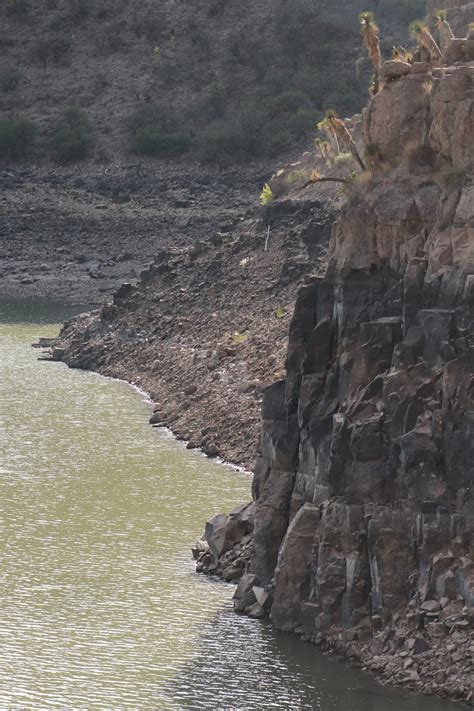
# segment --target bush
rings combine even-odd
[[[53,61],[57,65],[70,50],[70,41],[61,35],[55,33],[52,35],[39,39],[33,47],[33,57],[41,63],[45,70],[49,61]]]
[[[292,88],[275,97],[273,100],[273,106],[277,112],[285,112],[294,113],[301,107],[308,104],[308,96],[303,90]]]
[[[174,114],[157,103],[149,103],[135,110],[126,123],[132,134],[130,145],[131,152],[141,155],[166,157],[179,155],[186,152],[190,149],[192,141],[191,136],[188,132],[176,129],[179,123]]]
[[[36,128],[30,121],[4,118],[0,118],[0,159],[7,160],[15,160],[23,158],[28,155],[34,143],[36,132]]]
[[[164,132],[171,132],[173,128],[177,123],[177,118],[175,114],[165,107],[156,102],[150,102],[138,108],[131,114],[127,120],[127,126],[133,132],[146,128],[154,127],[158,127]]]
[[[3,93],[13,92],[18,86],[21,79],[21,73],[15,70],[10,70],[0,75],[0,86]]]
[[[461,169],[452,168],[443,170],[441,173],[440,176],[440,181],[444,188],[449,192],[458,189],[462,187],[467,177],[468,171],[465,169]]]
[[[179,155],[185,153],[190,149],[192,140],[190,134],[184,132],[180,132],[164,134],[158,127],[140,128],[132,137],[130,148],[132,152],[139,155],[143,155],[155,157],[170,157]]]
[[[71,21],[75,24],[79,23],[90,15],[92,7],[92,3],[91,0],[70,0],[70,17]]]
[[[132,32],[138,39],[145,37],[151,42],[157,42],[160,38],[166,28],[167,24],[165,18],[158,10],[154,9],[153,11],[135,11],[132,17],[130,27]]]
[[[222,121],[215,121],[206,127],[199,138],[199,156],[200,160],[206,163],[213,163],[219,165],[227,165],[244,154],[245,138],[242,128],[239,124],[233,124]]]
[[[29,9],[28,0],[7,0],[6,7],[6,15],[19,19],[27,15]]]
[[[85,113],[75,108],[70,108],[63,115],[54,128],[50,140],[50,150],[55,160],[60,163],[70,163],[79,161],[85,159],[88,155],[93,143],[92,130],[88,119]]]

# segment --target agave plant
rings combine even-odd
[[[376,94],[379,89],[379,76],[382,59],[380,47],[380,32],[375,20],[374,13],[367,11],[359,14],[360,29],[364,46],[366,47],[374,68],[374,76],[373,93]]]
[[[440,60],[442,55],[439,47],[429,30],[429,29],[422,21],[416,20],[410,24],[410,33],[416,41],[419,47],[425,48],[429,53],[432,61],[436,62]]]

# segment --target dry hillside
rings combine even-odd
[[[38,127],[35,157],[48,153],[47,141],[56,122],[70,106],[80,107],[86,113],[94,139],[94,157],[103,164],[125,156],[137,126],[155,126],[162,136],[179,132],[181,138],[173,140],[162,151],[172,154],[190,151],[205,161],[227,162],[263,155],[279,155],[307,137],[324,108],[335,106],[345,116],[359,110],[365,102],[371,69],[358,34],[358,12],[367,9],[375,10],[381,26],[385,53],[389,53],[393,44],[406,41],[408,21],[424,14],[425,0],[289,0],[231,3],[226,0],[182,0],[130,2],[123,0],[4,0],[0,11],[2,28],[0,62],[0,115],[29,120]]]

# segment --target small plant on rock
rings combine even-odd
[[[270,205],[273,201],[274,197],[273,192],[269,184],[265,183],[261,192],[259,200],[261,206],[266,207]]]
[[[467,178],[468,172],[466,169],[461,169],[451,168],[443,171],[440,175],[440,181],[445,189],[448,191],[453,191],[461,188]]]
[[[237,345],[238,344],[244,343],[248,338],[248,336],[237,331],[232,334],[231,341],[232,343]]]

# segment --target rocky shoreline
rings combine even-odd
[[[328,630],[310,634],[303,624],[291,629],[304,642],[316,645],[320,649],[350,662],[353,667],[375,674],[382,684],[396,685],[427,695],[436,695],[474,707],[474,618],[473,609],[463,605],[461,601],[455,601],[444,598],[439,602],[430,599],[419,607],[413,603],[406,612],[400,612],[387,626],[381,616],[373,615],[371,620],[355,629],[333,626]],[[234,599],[234,611],[260,620],[270,615],[275,586],[262,587],[254,574],[248,572],[253,552],[253,536],[257,505],[255,501],[225,515],[219,514],[207,522],[203,538],[192,547],[197,572],[217,577],[236,584]],[[302,547],[307,542],[300,537],[291,551],[296,560],[295,569],[299,566]]]
[[[289,321],[298,287],[313,269],[324,270],[331,224],[335,213],[330,204],[305,196],[304,200],[286,200],[275,205],[269,217],[272,223],[270,241],[265,252],[266,220],[261,211],[251,210],[238,221],[237,227],[215,228],[209,237],[192,245],[161,250],[152,265],[142,273],[137,285],[124,285],[116,291],[112,302],[95,312],[83,314],[66,324],[52,353],[54,358],[74,367],[97,370],[101,374],[132,382],[148,393],[154,404],[151,424],[156,427],[166,426],[190,448],[200,448],[210,456],[219,456],[232,463],[252,470],[260,429],[260,411],[263,388],[283,374]]]

